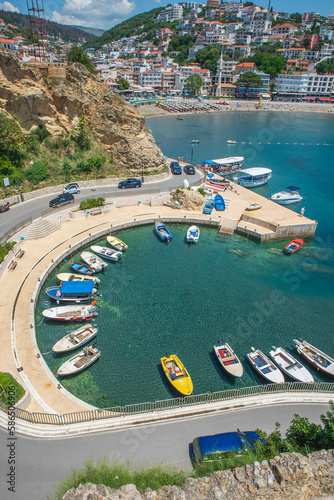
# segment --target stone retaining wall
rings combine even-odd
[[[86,500],[90,499],[99,500],[105,499],[114,500],[236,500],[244,499],[255,500],[269,499],[274,500],[314,500],[322,498],[334,500],[334,450],[323,450],[306,456],[296,453],[284,453],[268,461],[258,462],[245,466],[226,471],[218,471],[207,477],[196,479],[187,479],[181,487],[173,486],[165,486],[155,491],[148,489],[144,492],[138,491],[134,485],[126,485],[117,490],[105,486],[88,483],[71,489],[63,496],[63,500]]]

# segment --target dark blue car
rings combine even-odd
[[[263,441],[255,431],[248,431],[242,432],[238,430],[237,432],[231,432],[199,437],[195,438],[190,446],[190,453],[192,462],[196,465],[200,465],[205,462],[221,461],[226,460],[232,457],[238,457],[244,452],[254,450],[254,441]]]
[[[142,184],[141,181],[135,178],[129,178],[125,180],[120,182],[119,181],[118,188],[124,189],[127,188],[137,188],[141,187]]]
[[[172,174],[176,175],[180,175],[182,174],[182,170],[178,162],[176,161],[174,161],[170,163],[170,169],[172,173]]]

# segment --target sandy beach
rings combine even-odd
[[[256,109],[258,102],[256,101],[233,101],[229,101],[229,106],[223,105],[220,106],[221,110],[214,110],[204,113],[212,113],[249,112],[247,111],[258,112],[274,111],[281,112],[296,113],[303,112],[307,113],[311,112],[322,113],[330,113],[334,112],[334,107],[329,104],[314,103],[314,104],[307,103],[283,102],[275,102],[271,101],[267,102],[263,102],[261,108]],[[163,116],[172,116],[178,114],[169,112],[154,104],[145,104],[137,107],[138,110],[145,118],[150,119]],[[198,114],[205,114],[199,111],[195,113],[187,112],[181,115]],[[209,100],[204,102],[212,103],[216,105],[217,101],[213,100]]]

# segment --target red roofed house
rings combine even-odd
[[[275,26],[276,27],[272,27],[271,32],[275,35],[276,35],[280,34],[288,36],[293,36],[298,29],[297,27],[291,24],[287,23],[284,24]]]
[[[248,71],[253,71],[257,70],[257,68],[254,62],[246,62],[238,64],[235,67],[235,74],[239,74]]]
[[[11,49],[9,50],[15,51],[18,49],[18,45],[10,39],[0,38],[0,46],[4,48]]]

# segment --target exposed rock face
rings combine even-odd
[[[150,131],[144,127],[145,119],[138,111],[126,103],[121,97],[112,94],[108,87],[101,83],[80,64],[69,65],[63,68],[63,78],[52,78],[44,75],[52,75],[52,68],[33,67],[21,62],[10,50],[0,48],[0,109],[18,117],[22,122],[22,127],[27,131],[43,123],[51,134],[60,134],[71,131],[81,116],[86,116],[89,128],[93,131],[95,136],[110,151],[117,163],[140,169],[144,166],[148,170],[157,169],[165,166],[165,160],[161,150],[157,147]]]
[[[268,499],[273,500],[303,500],[334,499],[334,450],[323,450],[309,455],[305,457],[296,453],[285,453],[269,461],[258,462],[229,471],[217,471],[209,477],[186,480],[182,487],[166,486],[156,491],[148,489],[144,492],[139,492],[134,485],[124,486],[117,490],[101,485],[96,485],[89,483],[70,490],[63,496],[63,500],[100,500],[104,499],[113,500],[237,500],[241,499],[258,500]]]

